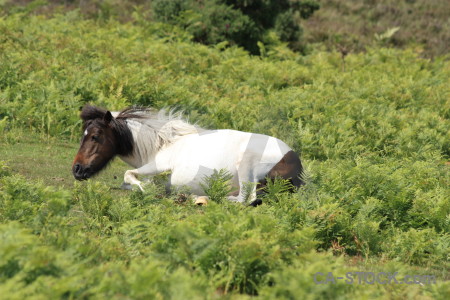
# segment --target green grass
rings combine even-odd
[[[22,137],[15,142],[0,142],[0,156],[15,173],[19,174],[32,181],[42,181],[43,184],[58,187],[71,188],[76,180],[73,177],[71,169],[73,160],[80,145],[73,142],[37,135],[29,132],[19,133]],[[91,180],[102,182],[112,188],[119,188],[123,181],[123,175],[126,170],[132,168],[116,158],[105,170]]]
[[[230,298],[339,299],[357,298],[376,299],[446,299],[449,293],[450,203],[450,81],[450,63],[441,57],[432,61],[420,58],[414,51],[374,48],[364,53],[347,55],[344,62],[339,53],[316,51],[307,56],[299,56],[281,45],[267,50],[263,57],[255,57],[236,47],[207,47],[193,43],[183,31],[158,23],[136,22],[123,25],[113,20],[97,22],[83,19],[76,11],[47,18],[18,12],[0,19],[0,125],[0,296],[17,299],[29,298],[196,299]],[[149,183],[145,192],[117,190],[127,166],[117,160],[103,173],[89,181],[75,182],[70,171],[81,133],[79,110],[86,102],[116,110],[132,104],[182,108],[191,119],[208,128],[230,128],[273,135],[285,141],[301,154],[306,170],[306,186],[296,193],[284,193],[283,182],[274,182],[263,205],[255,209],[226,201],[220,201],[226,187],[223,178],[206,181],[208,192],[219,200],[198,208],[181,193],[166,195],[161,185]],[[399,272],[403,275],[435,274],[436,285],[349,285],[344,283],[315,285],[313,274],[333,272],[339,276],[351,271]]]
[[[0,222],[0,237],[5,248],[0,248],[0,252],[6,259],[0,267],[0,289],[4,295],[19,297],[39,296],[52,298],[67,295],[74,298],[95,297],[120,298],[124,294],[132,298],[165,297],[184,299],[186,293],[195,298],[234,297],[257,293],[263,298],[294,297],[332,298],[361,297],[379,298],[428,297],[437,299],[449,292],[448,262],[445,258],[448,241],[433,230],[412,230],[406,219],[395,216],[385,225],[406,227],[404,232],[379,226],[389,218],[377,199],[383,199],[383,193],[388,193],[389,201],[395,201],[395,184],[378,193],[372,201],[347,203],[336,188],[334,173],[328,174],[328,162],[305,163],[316,174],[305,190],[292,196],[270,190],[264,205],[255,209],[225,202],[218,204],[212,201],[206,208],[194,206],[191,201],[179,202],[180,194],[164,195],[162,186],[151,184],[146,186],[146,192],[117,190],[126,166],[116,161],[104,172],[89,181],[75,182],[70,172],[71,161],[77,150],[77,143],[57,141],[53,138],[41,140],[38,135],[26,134],[14,144],[2,142],[0,155],[8,160],[6,173],[0,171]],[[380,285],[370,286],[344,283],[315,285],[312,274],[333,272],[336,277],[357,271],[376,272],[400,272],[398,278],[408,275],[436,275],[437,285]],[[368,188],[376,175],[384,185],[390,181],[399,182],[394,173],[381,177],[377,169],[373,174],[370,166],[361,162],[361,172],[352,170],[360,182],[351,188]],[[422,211],[431,223],[443,200],[426,209],[433,209],[434,213]],[[228,188],[210,181],[209,189],[215,195]],[[21,287],[21,292],[8,286],[12,282]],[[41,282],[52,285],[52,289],[41,289]],[[347,200],[358,199],[345,190]],[[351,178],[345,173],[339,176],[347,181]],[[436,219],[435,229],[446,224],[438,225],[442,220]],[[448,174],[448,167],[442,164],[441,169]],[[349,218],[353,209],[358,214],[353,218]],[[398,162],[392,170],[400,168]],[[353,243],[346,240],[347,233]]]

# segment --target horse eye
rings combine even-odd
[[[99,138],[98,136],[94,135],[92,136],[92,140],[98,142]]]

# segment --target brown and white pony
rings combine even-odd
[[[136,185],[143,191],[143,183],[137,179],[137,175],[154,175],[167,171],[171,172],[168,184],[175,186],[188,186],[195,195],[205,195],[201,184],[206,176],[211,175],[214,170],[224,169],[233,175],[231,182],[235,191],[227,197],[233,201],[244,202],[246,197],[244,185],[249,182],[254,184],[249,195],[253,205],[259,204],[261,200],[256,200],[257,187],[265,186],[267,178],[279,177],[290,180],[293,186],[298,187],[304,183],[301,178],[303,171],[302,165],[298,156],[292,149],[279,139],[265,135],[231,130],[207,130],[188,123],[177,116],[167,116],[163,113],[156,113],[148,109],[140,108],[129,108],[117,114],[94,106],[87,105],[82,108],[81,116],[84,134],[82,138],[80,148],[74,160],[72,169],[74,177],[78,180],[85,180],[102,170],[115,155],[136,169],[125,171],[124,185]]]

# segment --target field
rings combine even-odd
[[[0,18],[0,292],[2,299],[104,299],[255,299],[449,299],[450,285],[450,62],[442,57],[423,59],[415,49],[370,48],[364,52],[343,57],[340,53],[315,50],[305,57],[293,52],[282,44],[262,50],[261,56],[251,56],[240,48],[220,44],[208,47],[194,43],[183,30],[159,23],[144,22],[137,12],[132,23],[120,23],[113,20],[87,20],[74,10],[49,17],[19,11]],[[207,128],[230,128],[273,135],[285,141],[300,153],[306,169],[306,186],[294,194],[285,193],[281,181],[270,186],[263,205],[256,208],[225,202],[196,207],[182,192],[166,195],[159,183],[148,184],[145,192],[119,190],[126,164],[117,160],[101,175],[86,182],[74,182],[70,170],[81,133],[80,109],[87,102],[114,110],[133,105],[181,109],[189,120]],[[339,280],[325,282],[330,271],[336,277],[346,277],[348,272],[398,273],[397,281],[384,284]],[[408,275],[434,275],[435,282],[401,282]]]
[[[448,46],[450,42],[450,21],[448,17],[448,2],[440,0],[405,0],[401,1],[383,0],[367,0],[363,1],[355,0],[320,0],[321,8],[309,19],[304,23],[305,39],[310,43],[320,42],[328,47],[340,49],[352,52],[364,50],[365,46],[378,44],[385,45],[391,45],[402,48],[414,48],[425,57],[432,57],[448,55]]]

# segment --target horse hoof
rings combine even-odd
[[[120,188],[124,190],[132,190],[132,185],[124,182],[124,184],[123,182]]]
[[[199,196],[201,197],[197,197],[195,201],[195,204],[200,206],[205,205],[205,206],[208,205],[207,197],[205,196]]]
[[[256,207],[262,204],[262,200],[258,199],[256,199],[256,200],[250,203],[249,206],[251,206]]]

